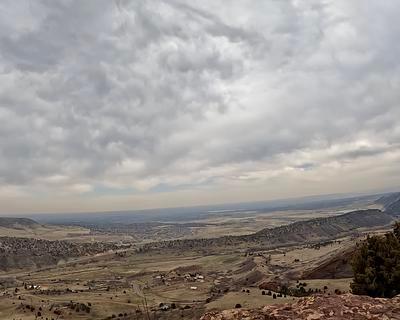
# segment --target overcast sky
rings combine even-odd
[[[354,192],[394,188],[400,185],[400,1],[345,0],[189,1],[175,0],[121,1],[1,0],[0,6],[0,212],[52,212],[129,209],[262,200],[318,194]]]

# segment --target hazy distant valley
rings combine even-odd
[[[67,214],[53,215],[33,215],[29,217],[39,224],[33,228],[23,228],[15,234],[29,236],[32,231],[33,236],[49,240],[56,239],[70,239],[76,241],[118,241],[138,244],[144,242],[189,238],[210,238],[228,235],[244,235],[254,233],[265,228],[271,228],[314,218],[333,216],[360,209],[381,209],[385,205],[376,202],[378,195],[351,197],[343,199],[339,198],[329,199],[309,198],[293,200],[252,203],[234,204],[186,208],[159,209],[130,212]],[[6,235],[8,230],[4,229],[0,235]]]

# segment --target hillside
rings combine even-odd
[[[324,218],[318,218],[305,221],[296,222],[288,225],[263,230],[249,235],[239,236],[226,236],[217,238],[201,239],[190,239],[167,241],[146,244],[142,247],[142,251],[173,249],[186,249],[184,250],[196,249],[211,250],[216,247],[229,247],[240,248],[240,246],[248,250],[254,247],[272,247],[332,239],[351,234],[361,228],[371,228],[385,226],[389,224],[393,221],[393,217],[379,210],[371,209],[350,212],[342,215]]]
[[[61,260],[73,257],[89,256],[107,251],[111,249],[116,249],[115,245],[100,242],[90,243],[82,243],[78,244],[65,241],[50,241],[37,239],[6,237],[0,237],[0,270],[4,271],[16,268],[20,269],[25,268],[32,268],[48,266],[57,264]]]
[[[365,296],[357,296],[349,294],[344,295],[329,295],[312,296],[298,300],[297,302],[291,304],[275,305],[266,306],[263,308],[247,310],[243,309],[226,310],[219,312],[210,312],[204,315],[200,320],[233,320],[246,319],[291,320],[295,319],[300,320],[312,319],[351,320],[379,320],[383,319],[400,320],[400,297],[389,299],[376,299]]]
[[[35,221],[31,219],[25,218],[4,217],[0,217],[0,227],[7,228],[19,229],[20,228],[31,228],[40,227],[41,225]]]
[[[330,279],[349,278],[353,277],[353,272],[350,264],[351,260],[356,248],[357,247],[353,246],[344,251],[339,253],[332,257],[330,257],[324,261],[323,261],[316,267],[310,270],[306,270],[303,274],[302,279]]]
[[[385,212],[388,214],[396,216],[400,216],[400,193],[394,193],[383,196],[376,201],[376,203],[383,205]]]
[[[400,197],[399,195],[399,199],[396,201],[392,203],[385,208],[385,212],[394,216],[400,216]]]
[[[369,228],[386,225],[392,221],[392,217],[378,210],[361,210],[347,213],[343,215],[324,218],[320,218],[297,222],[284,226],[279,227],[272,229],[264,229],[247,238],[252,239],[263,240],[268,239],[274,243],[280,243],[285,242],[290,243],[305,242],[313,240],[328,239],[353,231],[359,228]]]
[[[394,202],[398,201],[400,198],[400,192],[396,192],[398,193],[392,193],[386,194],[382,196],[378,199],[375,202],[384,206],[385,207],[393,203]]]

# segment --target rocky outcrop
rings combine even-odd
[[[340,320],[347,319],[362,320],[366,319],[373,320],[396,320],[400,319],[400,296],[390,299],[373,298],[365,296],[359,296],[348,294],[343,295],[322,295],[303,298],[292,304],[276,305],[267,306],[263,308],[250,310],[240,309],[226,310],[219,312],[210,312],[204,315],[200,320],[237,320],[241,319],[246,320],[291,320],[295,319],[300,320],[314,320],[321,319]]]

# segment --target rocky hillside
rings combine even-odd
[[[241,236],[226,236],[218,238],[200,239],[190,239],[167,241],[145,244],[141,250],[146,251],[152,250],[181,249],[187,250],[194,249],[210,250],[216,247],[231,247],[240,248],[240,246],[248,248],[257,247],[274,247],[308,242],[328,240],[343,236],[348,235],[360,228],[371,228],[389,225],[393,221],[393,217],[379,210],[363,210],[346,213],[342,215],[324,218],[319,218],[297,222],[284,226],[269,229],[265,229],[253,234]]]
[[[26,238],[4,237],[0,237],[0,270],[9,270],[15,268],[19,269],[41,267],[57,264],[61,260],[73,257],[89,256],[116,248],[113,244],[97,242],[93,243],[73,243],[65,241],[51,241]]]
[[[400,320],[400,296],[392,299],[384,299],[372,298],[365,296],[358,296],[347,294],[346,295],[316,296],[312,296],[301,299],[292,304],[276,305],[267,306],[263,308],[250,310],[239,309],[220,311],[222,312],[210,312],[204,315],[200,320],[237,320],[241,319],[256,320],[291,320],[295,319],[300,320],[315,320],[320,319],[343,320],[347,319],[352,320],[384,320]]]
[[[25,218],[3,217],[0,217],[0,227],[17,229],[22,228],[33,228],[38,227],[41,225],[35,221],[31,219]]]

